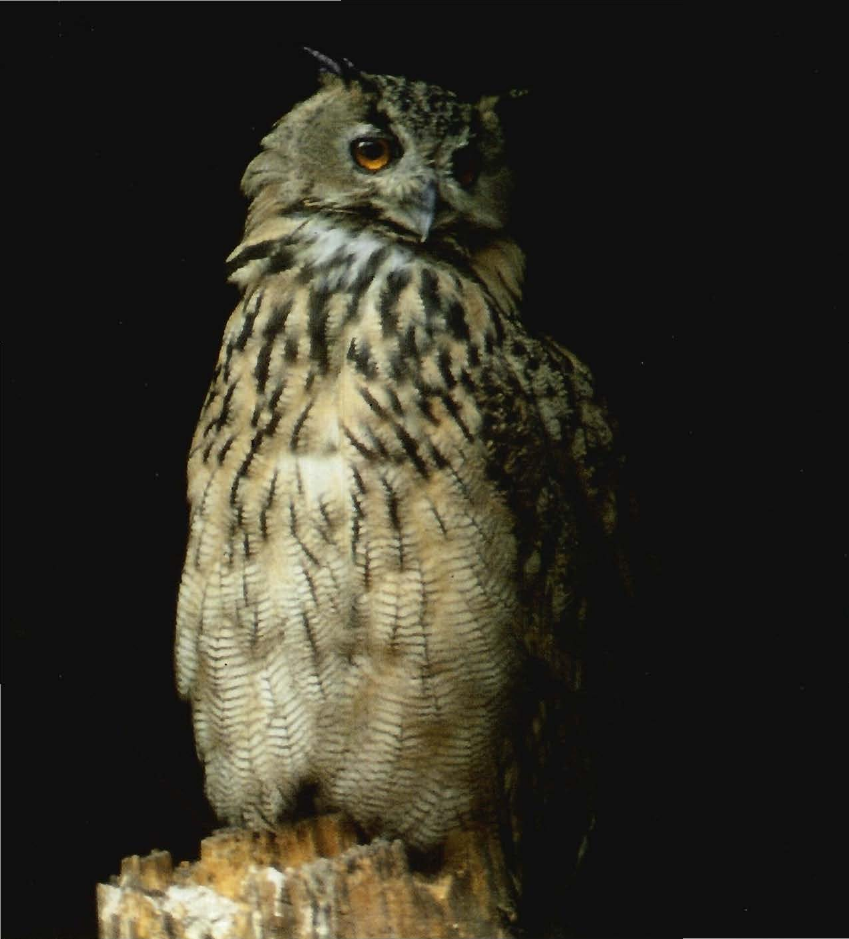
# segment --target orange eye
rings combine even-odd
[[[376,172],[384,168],[392,161],[393,157],[391,142],[385,138],[369,138],[357,138],[351,145],[351,151],[354,161],[362,168],[370,172]]]

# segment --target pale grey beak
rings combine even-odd
[[[435,180],[431,180],[425,186],[405,207],[407,216],[411,224],[411,228],[419,235],[422,243],[427,240],[434,219],[436,206],[438,199],[438,188]]]

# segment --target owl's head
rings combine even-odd
[[[473,230],[498,231],[506,224],[510,183],[497,97],[487,97],[473,103],[460,100],[455,94],[436,86],[393,76],[367,74],[320,57],[324,67],[321,90],[286,114],[263,141],[264,150],[248,167],[242,184],[247,195],[255,200],[248,226],[271,211],[319,211],[375,226],[401,239],[422,242],[447,234]]]

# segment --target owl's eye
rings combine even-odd
[[[365,137],[354,140],[351,145],[351,154],[358,166],[370,172],[376,172],[385,168],[394,158],[392,142],[386,138],[372,137]]]
[[[481,157],[479,151],[471,146],[465,146],[455,151],[453,157],[453,174],[458,183],[465,188],[470,187],[476,180],[481,170]]]

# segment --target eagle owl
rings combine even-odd
[[[583,688],[583,647],[594,547],[616,524],[610,427],[585,366],[556,342],[528,334],[520,319],[524,256],[507,231],[511,181],[502,116],[511,96],[468,102],[439,87],[399,77],[364,73],[322,58],[321,88],[279,120],[242,178],[250,204],[244,238],[228,259],[228,272],[242,296],[230,319],[188,458],[190,534],[179,596],[176,653],[179,693],[191,701],[197,750],[205,767],[206,793],[218,816],[233,826],[268,827],[292,810],[305,788],[373,834],[400,837],[413,848],[430,849],[454,829],[483,819],[512,830],[514,843],[532,815],[543,830],[586,777],[576,715]],[[577,829],[590,817],[582,796]]]

